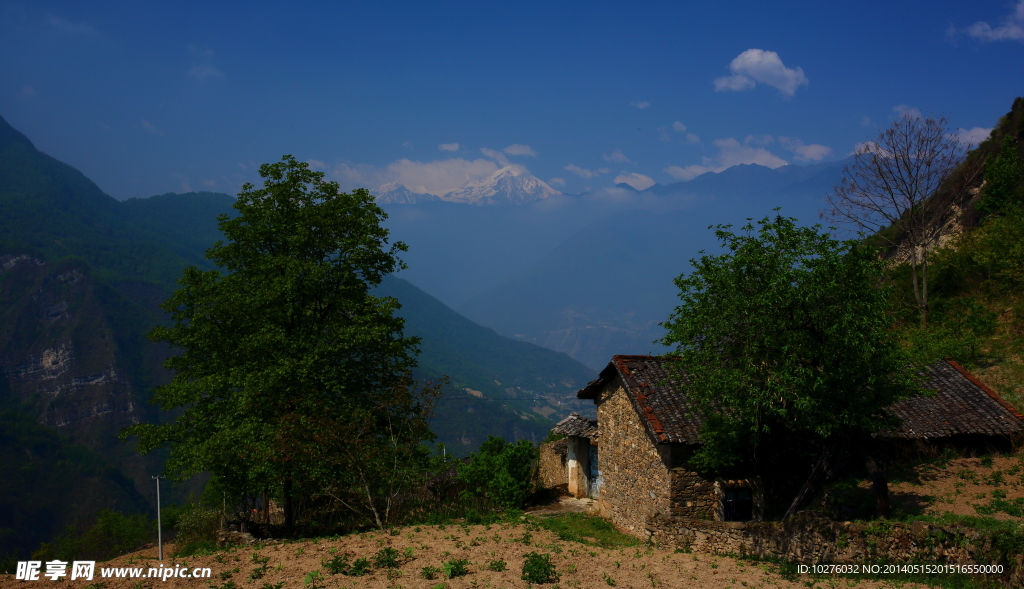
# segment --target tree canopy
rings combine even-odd
[[[674,348],[675,369],[686,384],[687,395],[703,422],[702,445],[690,461],[700,468],[719,471],[742,465],[763,474],[783,463],[805,464],[826,447],[855,444],[867,435],[893,425],[883,409],[916,392],[905,353],[888,331],[888,290],[882,279],[882,266],[873,252],[850,241],[837,241],[817,227],[798,227],[795,219],[778,216],[745,225],[737,234],[727,224],[715,227],[725,253],[692,259],[693,271],[676,279],[682,301],[664,324],[668,332],[661,342]]]
[[[437,389],[415,390],[406,373],[415,365],[416,338],[403,337],[396,299],[369,294],[385,275],[404,267],[397,254],[407,248],[400,242],[389,245],[388,231],[379,224],[387,217],[364,189],[348,194],[289,155],[280,162],[261,166],[262,189],[246,183],[238,196],[234,219],[222,214],[218,223],[225,237],[206,252],[219,269],[204,272],[194,267],[186,269],[178,290],[163,304],[174,324],[152,330],[150,340],[167,343],[182,352],[165,363],[175,373],[172,382],[157,389],[152,400],[166,410],[184,408],[172,423],[139,425],[127,429],[124,435],[138,435],[143,453],[168,444],[172,446],[166,472],[179,480],[207,470],[234,496],[272,495],[283,499],[287,526],[292,524],[292,499],[298,489],[335,492],[346,481],[361,489],[358,456],[380,458],[380,451],[412,451],[431,434],[425,425]],[[346,455],[325,460],[325,447],[348,448]]]

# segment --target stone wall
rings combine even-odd
[[[683,548],[697,552],[775,557],[804,564],[826,563],[867,564],[883,561],[892,563],[911,562],[923,564],[1003,564],[1005,573],[997,576],[1007,587],[1024,587],[1024,557],[1015,546],[993,536],[968,529],[937,526],[922,522],[907,523],[891,522],[857,523],[832,521],[813,512],[802,512],[784,522],[727,522],[660,516],[653,517],[645,528],[646,539],[663,546]]]
[[[598,462],[603,482],[597,499],[602,514],[623,530],[638,535],[643,535],[647,521],[658,514],[667,515],[671,510],[670,458],[668,446],[658,446],[651,440],[626,394],[625,389],[613,381],[595,400],[597,404],[599,452]]]
[[[539,470],[538,474],[539,482],[542,488],[553,488],[567,483],[568,479],[567,466],[567,441],[565,438],[541,444],[539,451]]]

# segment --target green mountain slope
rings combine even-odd
[[[386,278],[375,293],[396,298],[403,304],[399,313],[406,321],[405,333],[421,337],[418,376],[433,379],[447,374],[452,380],[440,403],[432,427],[442,441],[455,453],[462,454],[473,450],[489,435],[499,435],[508,438],[527,438],[539,443],[553,424],[551,419],[559,419],[571,411],[592,411],[592,405],[582,403],[575,398],[575,392],[596,376],[595,372],[563,354],[533,344],[504,337],[465,318],[407,281],[392,276]]]

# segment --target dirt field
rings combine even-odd
[[[1018,514],[1024,507],[1024,452],[1016,455],[995,456],[985,460],[978,458],[963,458],[952,460],[941,469],[926,464],[915,468],[909,482],[892,483],[889,488],[893,500],[908,506],[915,506],[927,514],[937,515],[944,513],[973,516],[981,515],[1002,520],[1024,521]],[[999,507],[1004,506],[1010,513]]]
[[[12,575],[0,576],[0,588],[73,587],[85,589],[146,589],[162,587],[238,589],[443,588],[518,588],[537,587],[520,578],[526,553],[549,554],[559,576],[558,580],[541,586],[555,588],[720,588],[793,588],[810,586],[806,578],[787,580],[777,573],[774,566],[709,555],[686,554],[643,547],[608,549],[559,540],[552,532],[525,525],[498,524],[487,526],[427,526],[395,530],[393,534],[369,533],[336,539],[241,547],[209,556],[165,560],[165,567],[210,567],[213,576],[208,579],[100,579],[99,564],[94,581],[15,581]],[[329,575],[326,563],[339,556],[351,562],[359,558],[371,559],[384,548],[393,548],[401,555],[399,568],[373,568],[366,576]],[[114,566],[159,567],[155,548],[124,556],[101,565],[105,568]],[[423,578],[424,567],[442,568],[445,562],[467,560],[468,573],[448,580],[440,570],[432,579]],[[818,581],[816,587],[883,587],[891,584],[844,578]],[[489,570],[488,565],[502,561],[507,565],[504,571]],[[307,574],[320,570],[320,576],[311,579]],[[174,553],[171,545],[165,553]]]

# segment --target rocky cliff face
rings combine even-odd
[[[136,481],[143,481],[158,468],[157,458],[131,454],[116,437],[122,428],[146,419],[152,411],[140,392],[140,385],[162,378],[157,367],[161,359],[153,356],[153,346],[142,347],[137,334],[125,329],[151,313],[121,296],[114,289],[92,279],[87,268],[78,262],[48,262],[30,255],[0,255],[0,373],[12,402],[36,417],[40,424],[56,428],[64,440],[96,451]],[[143,484],[137,490],[147,498],[156,492]]]

